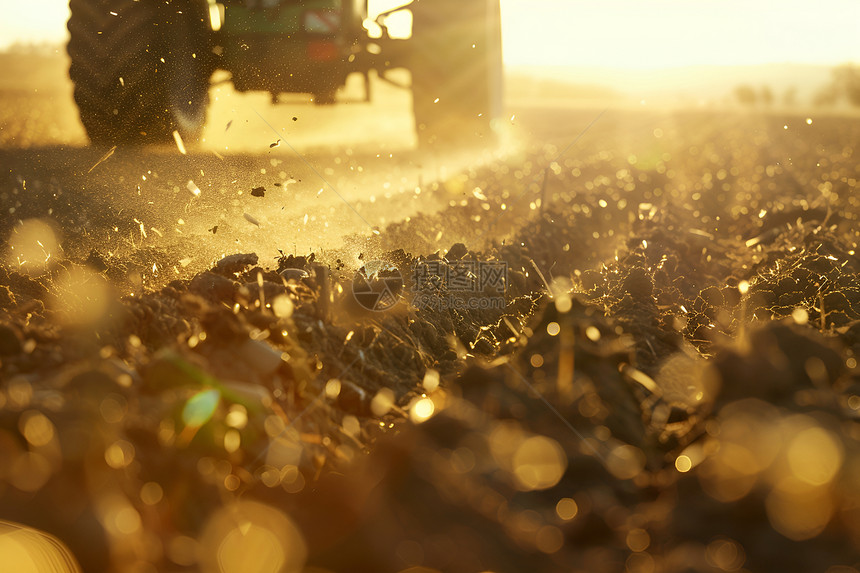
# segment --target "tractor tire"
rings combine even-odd
[[[175,0],[164,2],[125,0],[70,0],[70,8],[68,53],[71,61],[69,74],[74,84],[74,98],[78,106],[81,120],[93,144],[106,145],[161,143],[171,141],[176,130],[187,145],[197,141],[204,125],[208,98],[209,78],[213,69],[208,30],[202,13],[193,6],[194,2]]]
[[[409,6],[413,14],[411,60],[413,108],[417,138],[420,146],[461,145],[493,145],[497,142],[493,124],[503,114],[501,32],[499,0],[418,0]]]

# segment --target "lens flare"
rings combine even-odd
[[[298,573],[303,570],[307,555],[307,548],[302,533],[290,518],[278,510],[255,501],[237,501],[218,510],[209,520],[199,540],[199,560],[203,573]]]
[[[80,573],[80,569],[70,551],[56,538],[45,533],[9,522],[0,521],[0,553],[3,563],[3,570],[18,573]]]

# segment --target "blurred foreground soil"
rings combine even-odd
[[[85,148],[64,86],[43,97],[8,86],[0,89],[0,237],[0,518],[37,527],[65,541],[87,572],[521,572],[856,572],[860,569],[860,282],[857,120],[662,110],[591,110],[516,102],[511,113],[514,144],[500,152],[466,151],[451,158],[422,156],[402,142],[377,153],[356,142],[322,152],[311,142],[303,160],[282,150],[248,110],[241,152],[206,147],[183,157],[168,149],[107,151]],[[482,273],[505,267],[501,290]],[[280,119],[299,113],[288,108],[265,110]]]

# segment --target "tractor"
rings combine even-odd
[[[364,76],[365,98],[371,99],[371,75],[411,90],[415,128],[418,144],[489,143],[494,139],[494,125],[502,112],[502,74],[500,13],[499,0],[413,0],[369,18],[367,0],[70,0],[69,38],[70,74],[81,119],[92,144],[110,146],[171,142],[176,137],[191,145],[200,138],[205,123],[210,81],[216,69],[228,72],[233,86],[238,92],[261,91],[270,93],[274,102],[284,93],[309,94],[316,105],[332,105],[350,73]],[[391,77],[393,69],[409,69],[412,84]],[[390,21],[407,22],[410,32],[391,33]]]

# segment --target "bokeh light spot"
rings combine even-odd
[[[430,398],[426,397],[419,399],[415,402],[410,410],[410,420],[415,423],[421,423],[432,417],[435,411],[435,404]]]
[[[370,407],[374,415],[379,417],[388,413],[394,405],[394,392],[388,388],[381,388],[372,399]]]
[[[59,242],[54,231],[49,224],[38,219],[27,219],[19,224],[13,231],[9,239],[7,261],[12,268],[18,268],[22,273],[34,276],[44,275],[52,260],[60,254]]]
[[[793,473],[798,479],[813,485],[823,485],[829,483],[835,476],[842,465],[843,455],[841,448],[830,433],[820,427],[812,427],[799,432],[791,442],[787,452],[788,461]]]
[[[135,449],[132,443],[125,440],[118,440],[109,446],[105,451],[105,460],[109,466],[115,469],[119,469],[125,467],[132,462],[135,456]]]
[[[640,528],[636,528],[629,531],[626,537],[626,543],[629,549],[634,552],[643,552],[650,546],[651,540],[648,532]]]
[[[54,426],[50,420],[40,412],[34,411],[29,411],[22,414],[19,422],[19,426],[22,434],[29,443],[36,447],[46,446],[55,438],[55,431]]]
[[[682,473],[688,472],[692,467],[692,462],[690,458],[686,455],[681,454],[677,457],[675,461],[675,466],[677,470]]]
[[[578,506],[575,500],[571,498],[561,498],[556,505],[556,512],[559,518],[566,521],[574,519],[578,512]]]
[[[623,445],[613,448],[607,458],[607,468],[614,476],[620,479],[631,479],[640,473],[643,469],[645,465],[645,455],[640,449],[630,445]]]
[[[160,502],[163,498],[163,488],[156,482],[146,482],[141,488],[140,495],[141,501],[147,505],[154,505]]]
[[[562,448],[555,440],[542,436],[534,436],[523,441],[516,450],[513,457],[514,476],[519,488],[525,491],[546,489],[554,486],[558,483],[567,467],[567,459]]]
[[[706,559],[709,564],[725,571],[738,571],[743,565],[746,559],[745,553],[743,547],[738,543],[730,539],[716,539],[707,546],[706,553]]]
[[[211,419],[220,400],[220,392],[215,389],[211,389],[198,392],[188,400],[182,411],[182,420],[185,425],[193,428],[197,428],[203,425]]]
[[[765,505],[768,517],[773,528],[786,537],[795,541],[800,541],[814,538],[823,531],[833,514],[833,502],[826,489],[821,487],[814,487],[794,477],[787,477],[779,481],[767,497]]]

